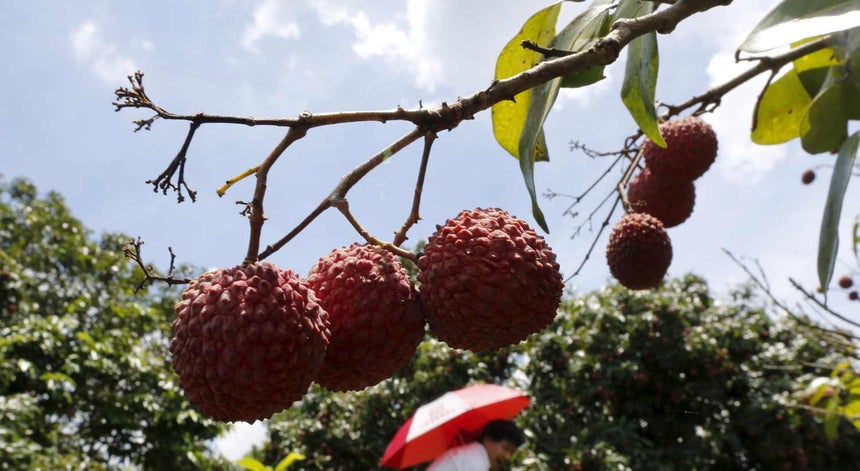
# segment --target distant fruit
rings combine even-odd
[[[635,176],[629,184],[627,196],[633,211],[650,214],[660,220],[666,228],[674,227],[682,223],[691,215],[695,202],[695,187],[693,181],[679,180],[659,176],[646,168]]]
[[[664,149],[648,139],[643,143],[643,153],[645,161],[645,166],[655,173],[665,176],[670,176],[677,180],[685,180],[692,181],[704,174],[715,160],[718,146],[717,137],[711,126],[700,118],[693,116],[688,116],[670,120],[658,126],[667,145]]]
[[[563,282],[555,255],[543,239],[523,221],[500,209],[488,208],[460,212],[456,218],[449,220],[430,237],[418,262],[421,299],[428,318],[430,330],[440,339],[452,347],[477,351],[491,351],[518,343],[531,334],[540,331],[555,318],[563,290]]]
[[[389,251],[373,246],[354,244],[348,247],[337,249],[321,259],[311,270],[307,280],[329,316],[331,339],[326,356],[316,382],[332,391],[360,390],[380,382],[408,363],[424,336],[424,318],[417,295],[407,274],[399,261]]]
[[[850,276],[844,275],[839,278],[838,283],[839,286],[844,289],[847,289],[852,287],[854,283],[852,278]]]
[[[854,301],[858,300],[859,297],[860,299],[860,296],[857,291],[851,291],[848,296],[850,300]]]
[[[172,325],[174,335],[170,347],[173,368],[179,376],[180,386],[191,403],[212,418],[228,422],[239,421],[252,422],[266,418],[286,408],[304,395],[323,363],[329,336],[327,314],[319,305],[313,291],[292,271],[282,270],[267,261],[243,266],[206,272],[187,286],[176,306],[178,317]]]
[[[816,176],[815,172],[811,169],[807,169],[802,175],[801,178],[802,183],[807,185],[813,182]]]
[[[611,232],[606,252],[607,262],[613,276],[625,287],[636,290],[655,288],[659,285],[666,273],[672,259],[672,249],[670,240],[663,225],[659,219],[644,213],[630,213],[622,217]]]

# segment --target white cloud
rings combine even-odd
[[[329,0],[311,0],[310,4],[324,25],[347,25],[352,27],[355,39],[352,49],[361,58],[367,60],[381,59],[387,66],[399,71],[402,70],[414,77],[415,85],[420,88],[433,91],[438,84],[443,71],[441,62],[433,53],[427,32],[427,21],[431,3],[427,0],[407,0],[405,15],[398,15],[386,12],[387,21],[374,21],[368,14],[366,10],[348,7],[341,2]],[[401,21],[395,21],[391,19],[396,18]]]
[[[108,42],[102,35],[99,27],[94,20],[89,19],[83,22],[74,29],[70,36],[71,47],[75,58],[78,62],[91,68],[94,74],[103,81],[110,83],[117,83],[138,69],[132,59],[121,53],[116,45]]]
[[[241,44],[247,49],[254,52],[259,52],[256,45],[258,41],[270,36],[286,39],[295,39],[301,34],[298,24],[291,16],[291,8],[289,3],[276,0],[263,0],[253,9],[253,21],[245,30]]]
[[[759,93],[765,82],[766,77],[759,77],[728,93],[723,99],[721,104],[713,114],[706,116],[706,120],[712,124],[720,139],[719,157],[715,166],[723,177],[732,182],[739,184],[753,184],[759,181],[764,174],[772,169],[776,163],[787,155],[786,146],[763,146],[753,143],[750,136],[753,109]],[[707,70],[713,86],[720,84],[749,67],[749,63],[736,64],[732,52],[720,52],[711,59]]]
[[[225,433],[214,441],[214,448],[220,452],[227,460],[235,462],[248,454],[254,445],[260,445],[265,441],[267,434],[267,429],[263,422],[258,421],[253,424],[241,423],[237,423],[232,425],[229,431]]]

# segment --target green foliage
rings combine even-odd
[[[828,195],[824,210],[819,241],[818,266],[819,281],[826,290],[832,277],[838,250],[838,230],[844,197],[853,169],[860,142],[860,130],[845,141],[840,150],[831,179]]]
[[[51,192],[40,198],[35,187],[25,179],[5,182],[0,178],[0,343],[0,467],[10,469],[104,469],[135,465],[150,469],[198,469],[214,462],[206,456],[206,440],[216,437],[221,428],[192,409],[180,391],[168,363],[169,322],[172,318],[172,295],[160,292],[132,292],[141,275],[135,272],[135,266],[122,255],[125,237],[106,233],[97,241],[70,213],[60,195]]]
[[[846,358],[829,350],[829,338],[794,321],[768,317],[750,290],[740,291],[725,303],[715,303],[702,279],[690,276],[669,282],[659,291],[632,292],[617,286],[568,300],[553,325],[519,345],[490,356],[455,351],[434,340],[423,341],[412,363],[393,378],[362,392],[334,394],[316,387],[300,402],[271,421],[271,439],[258,453],[258,458],[271,462],[292,449],[309,455],[308,461],[296,464],[299,469],[378,469],[378,461],[396,431],[418,406],[470,382],[504,382],[527,390],[533,402],[518,419],[527,432],[527,442],[516,458],[516,469],[784,469],[837,469],[860,458],[859,431],[840,415],[833,419],[799,406],[797,388],[814,378],[831,372],[825,365],[838,365]],[[827,426],[839,431],[834,441],[826,440]]]
[[[273,468],[264,464],[260,461],[251,457],[246,457],[239,460],[237,464],[250,471],[282,471],[290,467],[297,462],[305,460],[306,456],[293,452],[291,452],[285,457]]]
[[[763,18],[741,45],[739,50],[755,53],[762,52],[793,43],[801,39],[841,31],[860,26],[860,0],[785,0]]]
[[[634,120],[645,135],[661,147],[665,147],[666,143],[659,131],[655,103],[655,97],[657,78],[659,66],[659,57],[656,33],[652,32],[635,39],[629,44],[624,79],[621,91],[621,98]],[[656,7],[655,3],[624,0],[616,13],[616,18],[633,18],[647,14],[652,13]]]
[[[545,92],[538,93],[541,89],[525,91],[517,95],[510,101],[503,101],[493,105],[491,111],[493,123],[494,135],[502,147],[519,160],[520,166],[528,192],[531,199],[534,218],[545,232],[549,230],[542,212],[538,206],[534,181],[534,161],[549,160],[543,129],[543,119],[545,114],[539,119],[532,110],[533,104],[548,111],[552,104]],[[540,54],[524,48],[521,43],[526,40],[545,47],[555,35],[555,27],[562,3],[558,2],[537,12],[528,19],[520,31],[508,43],[497,58],[495,79],[500,80],[513,76],[534,66],[542,59]],[[532,100],[537,95],[539,102]]]

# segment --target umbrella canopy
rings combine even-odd
[[[412,417],[403,424],[389,444],[381,461],[382,466],[394,468],[406,468],[433,459],[452,446],[458,445],[461,436],[474,436],[490,421],[498,419],[511,419],[531,402],[520,390],[492,384],[478,384],[444,394],[437,399],[418,408]]]

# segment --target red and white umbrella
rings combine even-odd
[[[437,399],[418,408],[412,417],[401,426],[388,446],[381,461],[381,465],[393,468],[404,468],[428,461],[440,455],[450,447],[458,445],[460,436],[476,436],[488,422],[498,419],[511,419],[530,403],[529,398],[521,391],[494,384],[479,384],[446,393]]]

